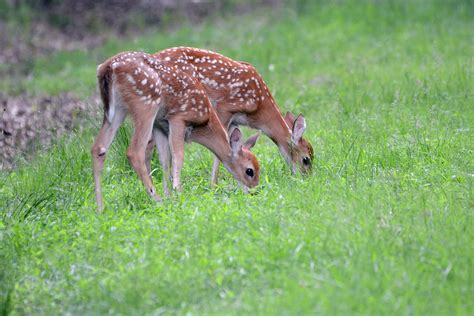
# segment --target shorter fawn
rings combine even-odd
[[[236,129],[232,131],[230,138],[213,109],[205,91],[199,82],[186,73],[172,67],[148,54],[139,52],[123,52],[112,57],[98,67],[97,75],[99,88],[104,108],[103,124],[91,150],[93,161],[93,170],[98,211],[103,211],[103,205],[100,179],[106,153],[119,127],[129,112],[132,117],[134,132],[127,153],[128,160],[142,181],[150,197],[157,201],[161,200],[153,185],[145,158],[149,139],[154,139],[160,155],[160,162],[163,167],[163,183],[165,194],[168,194],[167,181],[169,177],[170,159],[172,163],[172,173],[173,189],[180,190],[180,174],[184,157],[184,141],[192,141],[202,144],[213,152],[237,181],[247,188],[255,187],[259,181],[259,165],[257,159],[249,150],[256,143],[258,135],[251,136],[244,144],[240,130]]]
[[[229,130],[238,125],[244,125],[260,130],[272,140],[278,147],[282,155],[293,173],[299,172],[303,174],[311,173],[314,153],[312,146],[308,140],[302,137],[306,127],[306,120],[302,114],[296,116],[289,112],[283,116],[268,87],[259,73],[251,64],[234,60],[214,52],[197,48],[187,47],[173,47],[154,53],[153,57],[166,62],[174,69],[181,70],[191,75],[201,83],[213,104],[219,118],[224,127]],[[219,160],[215,158],[212,175],[212,183],[217,184]]]

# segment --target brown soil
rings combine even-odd
[[[90,104],[95,104],[99,100],[82,101],[68,94],[64,94],[56,97],[37,97],[33,98],[24,96],[14,97],[0,96],[0,170],[9,170],[15,167],[18,158],[23,157],[27,157],[37,150],[42,150],[48,148],[52,143],[59,136],[77,126],[84,117],[85,110],[92,108]]]

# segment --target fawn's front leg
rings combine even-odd
[[[181,192],[180,178],[180,174],[184,158],[184,147],[186,126],[184,121],[179,119],[169,119],[169,131],[168,140],[172,158],[173,189]]]
[[[164,195],[168,197],[170,193],[169,191],[170,169],[171,159],[171,155],[168,138],[160,129],[155,128],[153,131],[153,136],[157,149],[161,166],[162,166],[162,171],[163,175],[162,179],[163,185]]]
[[[148,142],[146,147],[145,158],[145,162],[148,174],[151,175],[152,170],[151,169],[151,161],[153,153],[154,145],[154,141],[153,136]]]

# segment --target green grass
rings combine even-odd
[[[68,90],[87,97],[95,89],[95,65],[116,52],[128,49],[154,51],[179,44],[215,49],[234,58],[249,61],[260,70],[283,110],[303,111],[308,121],[307,137],[313,142],[316,158],[314,175],[306,179],[291,175],[269,139],[260,139],[255,150],[262,165],[262,179],[258,195],[246,195],[239,191],[228,173],[222,172],[222,187],[213,192],[209,186],[211,154],[199,145],[187,146],[183,174],[184,192],[158,205],[150,201],[124,155],[130,133],[129,126],[121,129],[106,162],[103,184],[106,212],[96,216],[89,150],[102,117],[91,116],[89,125],[57,142],[56,146],[10,174],[0,174],[1,221],[0,226],[0,308],[4,314],[161,314],[226,315],[230,314],[293,315],[312,314],[473,315],[473,239],[474,111],[472,49],[472,3],[468,1],[356,1],[342,5],[306,2],[294,2],[291,10],[214,20],[198,27],[187,27],[165,34],[154,32],[126,42],[112,39],[103,47],[90,52],[65,52],[33,61],[33,77],[21,83],[30,93],[53,94]],[[161,187],[161,172],[154,160],[156,186]]]

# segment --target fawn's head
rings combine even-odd
[[[303,133],[306,128],[306,124],[304,116],[300,113],[296,118],[291,112],[287,112],[285,116],[285,120],[291,132],[291,137],[289,146],[290,150],[290,154],[293,170],[294,173],[298,169],[304,175],[311,173],[314,153],[313,152],[313,148],[309,141],[303,138]]]
[[[255,144],[259,136],[258,133],[252,136],[244,143],[241,131],[236,127],[232,132],[229,139],[232,152],[231,163],[229,167],[236,180],[246,187],[251,188],[257,186],[259,182],[260,169],[258,161],[254,154],[250,150]]]

